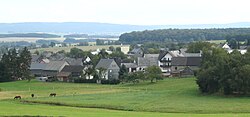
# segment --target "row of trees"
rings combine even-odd
[[[232,94],[238,94],[242,95],[249,94],[250,92],[250,48],[243,56],[239,51],[235,50],[229,54],[224,50],[219,48],[214,48],[210,49],[203,49],[203,56],[201,68],[199,72],[198,73],[197,79],[197,83],[201,92],[206,93],[222,93],[227,95]]]
[[[25,48],[18,53],[16,49],[15,48],[13,49],[8,50],[8,52],[3,55],[1,60],[0,63],[0,82],[4,82],[13,81],[21,79],[26,79],[30,80],[31,77],[30,76],[29,68],[31,63],[31,54],[28,50],[26,46]]]
[[[122,34],[119,38],[119,42],[120,41],[124,43],[135,43],[154,42],[190,42],[194,41],[211,40],[221,40],[226,39],[227,36],[234,35],[242,35],[249,34],[250,32],[250,28],[229,28],[225,29],[166,29],[147,31],[149,30],[143,31],[135,31],[130,33],[126,33]]]

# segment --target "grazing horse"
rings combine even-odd
[[[34,94],[31,94],[32,99],[34,96]]]
[[[21,99],[21,96],[15,96],[14,99]]]
[[[56,93],[52,93],[48,96],[53,97],[51,96],[55,97],[56,95]]]

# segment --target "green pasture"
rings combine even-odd
[[[188,116],[192,117],[201,116],[222,116],[229,117],[250,116],[250,97],[221,96],[219,95],[205,95],[200,93],[195,82],[195,78],[186,78],[182,79],[176,78],[170,78],[154,83],[144,82],[137,84],[104,85],[96,84],[85,84],[63,83],[50,83],[34,81],[29,82],[23,81],[4,83],[0,83],[0,89],[1,87],[0,96],[1,101],[0,104],[0,115],[34,115],[53,116],[79,116],[83,115],[96,117],[95,116],[109,117],[116,116],[172,116],[176,117],[183,116]],[[20,100],[15,100],[12,98],[16,95],[20,95],[24,98]],[[57,93],[57,97],[48,97],[51,92]],[[30,97],[31,92],[35,94],[35,98]]]

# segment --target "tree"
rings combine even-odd
[[[207,49],[211,49],[212,48],[212,44],[208,42],[204,42],[198,41],[200,42],[197,42],[189,44],[187,51],[187,52],[192,53],[198,53],[202,50],[206,48]]]
[[[40,54],[38,50],[37,49],[34,53],[34,54],[39,55]]]
[[[149,66],[149,67],[145,69],[145,71],[147,79],[150,79],[151,83],[155,82],[154,81],[154,80],[157,81],[157,79],[161,79],[162,78],[162,74],[161,69],[157,66]]]
[[[242,95],[249,94],[250,92],[250,72],[249,74],[250,68],[250,55],[248,51],[245,55],[242,55],[239,51],[235,50],[232,53],[228,54],[225,50],[221,49],[217,49],[215,48],[211,50],[207,50],[203,51],[203,55],[201,67],[198,73],[197,78],[197,83],[201,92],[206,93],[222,93],[226,95]]]
[[[85,70],[85,74],[83,75],[86,75],[89,79],[92,74],[94,76],[96,74],[95,69],[94,69],[90,67]]]
[[[99,54],[100,58],[108,58],[108,54],[105,49],[102,49]]]
[[[19,63],[17,64],[20,64],[20,70],[18,71],[22,72],[20,74],[21,78],[26,79],[28,79],[30,81],[31,79],[29,70],[31,63],[31,59],[32,59],[30,51],[26,48],[28,47],[26,47],[21,51],[20,56],[18,59]]]
[[[105,75],[106,69],[101,67],[102,68],[98,68],[97,70],[98,76],[97,83],[101,83],[102,78],[103,79],[106,79],[106,73]]]
[[[119,72],[119,80],[122,82],[125,80],[128,75],[128,73],[127,69],[125,65],[122,65]]]
[[[78,48],[71,48],[69,53],[68,53],[70,57],[75,58],[81,58],[85,56],[83,50],[82,50]]]
[[[114,46],[110,46],[109,49],[110,51],[114,52],[115,50]]]

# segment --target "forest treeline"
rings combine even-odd
[[[235,35],[249,35],[250,33],[250,28],[226,28],[224,29],[165,29],[155,30],[135,31],[131,32],[122,34],[119,38],[120,41],[124,43],[135,43],[154,42],[189,42],[194,41],[213,40],[226,40],[230,37],[232,37]]]

